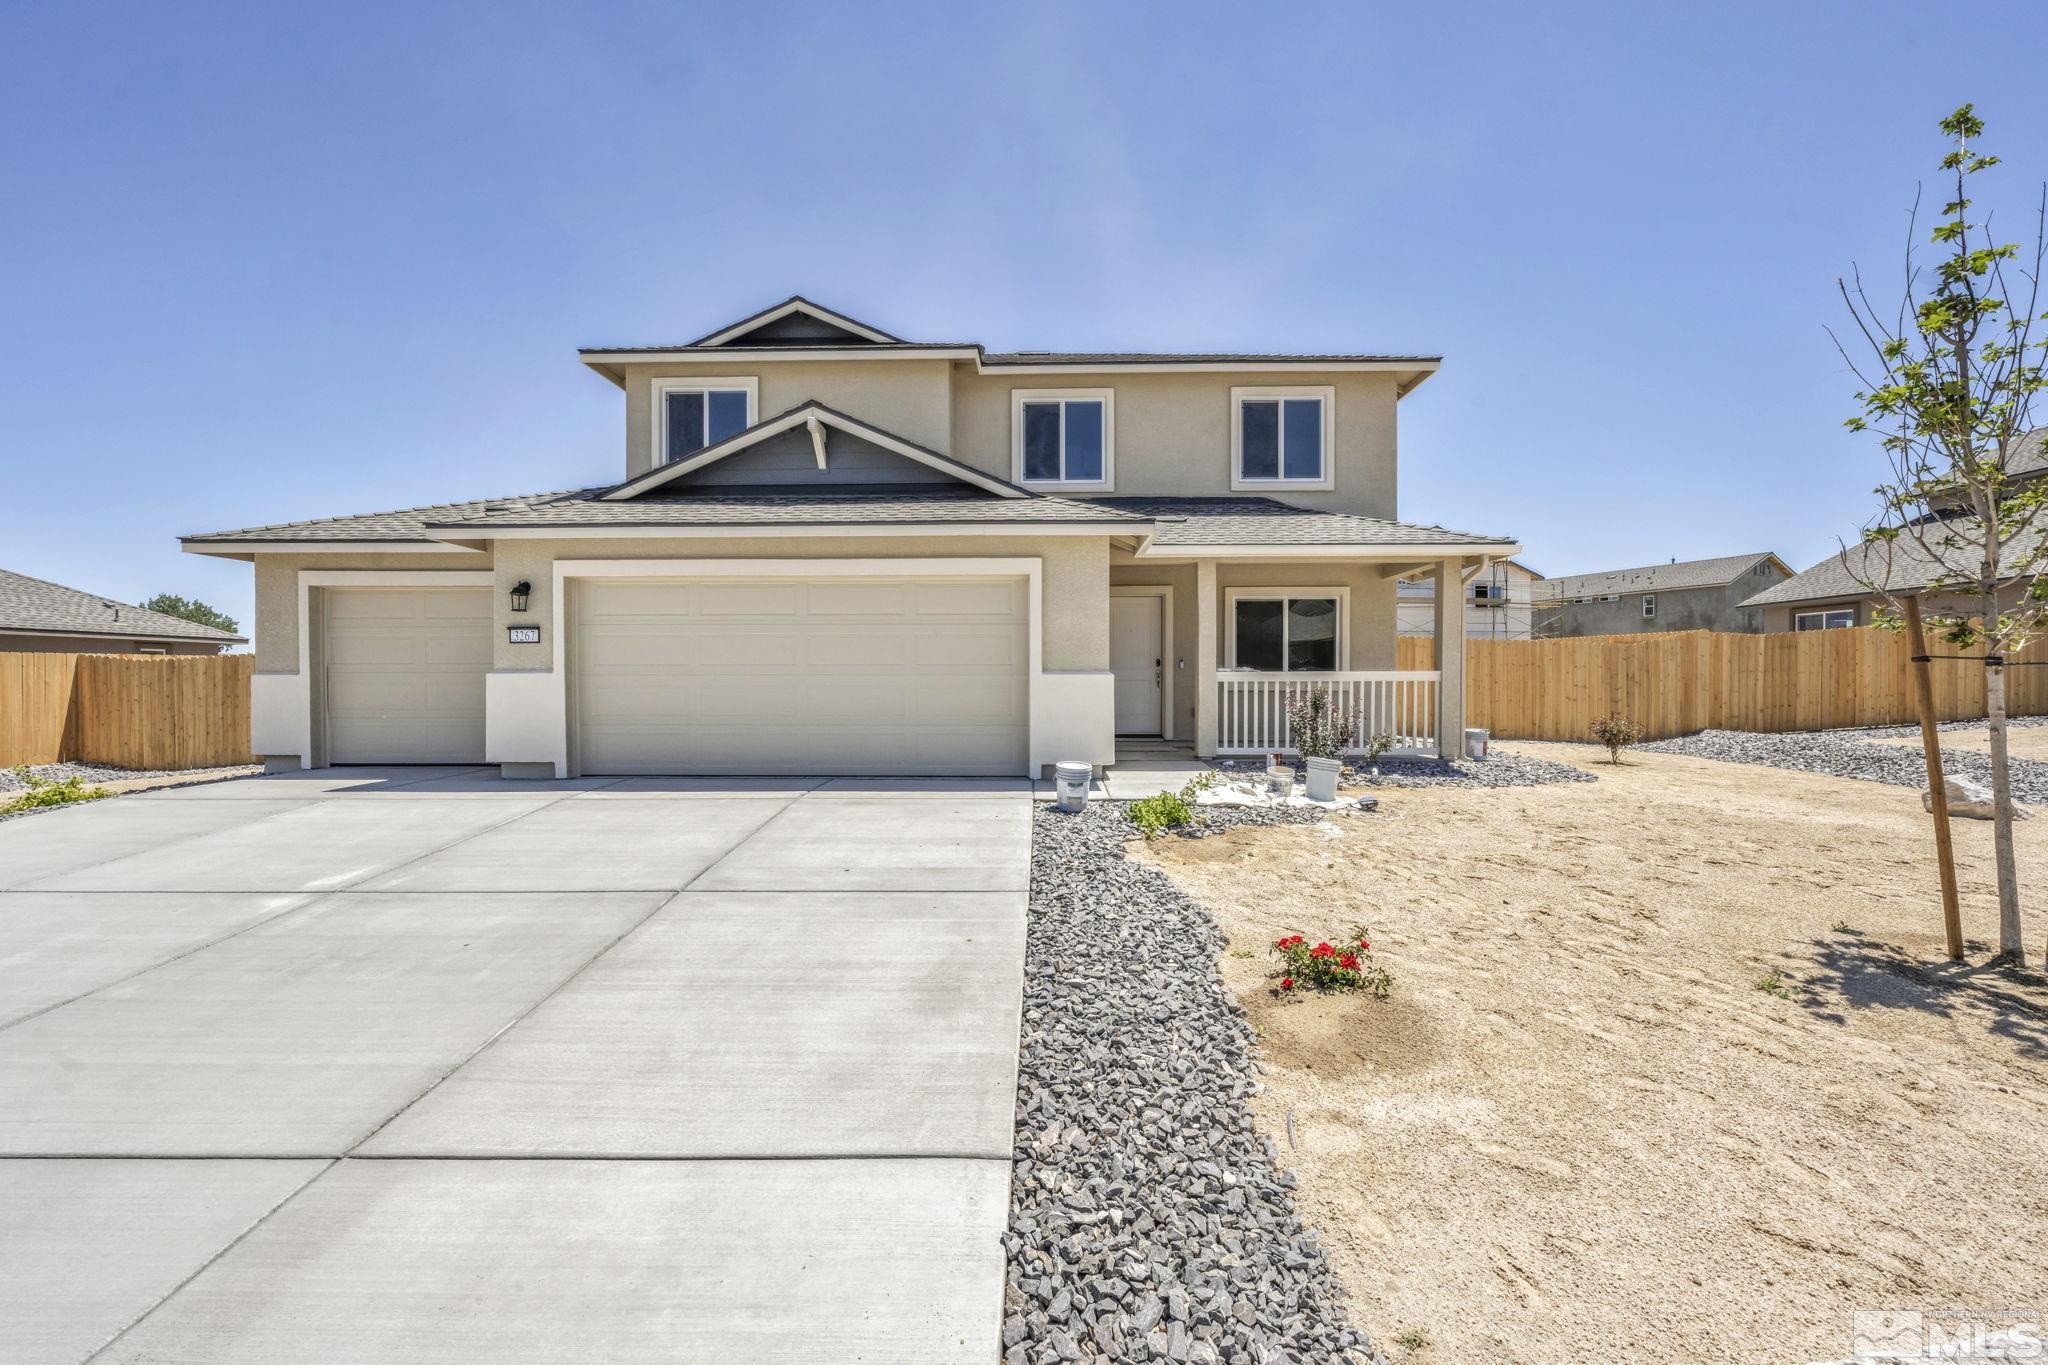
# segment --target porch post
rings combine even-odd
[[[1195,587],[1197,610],[1196,654],[1195,749],[1198,757],[1209,758],[1215,755],[1218,742],[1217,666],[1220,655],[1218,623],[1218,592],[1215,560],[1200,560],[1195,564]]]
[[[1465,684],[1466,610],[1460,560],[1445,560],[1437,562],[1434,601],[1434,624],[1439,682],[1437,690],[1436,723],[1440,758],[1454,758],[1462,755],[1465,720]]]

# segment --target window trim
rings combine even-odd
[[[1642,594],[1641,611],[1642,619],[1655,619],[1657,614],[1656,593]]]
[[[678,462],[667,459],[667,397],[670,393],[715,390],[743,390],[746,395],[747,415],[743,430],[760,422],[758,376],[723,377],[664,376],[650,380],[650,413],[649,417],[651,469]]]
[[[1320,598],[1333,599],[1337,602],[1337,666],[1334,671],[1340,673],[1350,670],[1350,589],[1345,587],[1246,586],[1224,588],[1224,670],[1238,670],[1236,609],[1239,601],[1288,601],[1294,599]],[[1278,672],[1287,673],[1299,672],[1304,677],[1325,676],[1318,672],[1283,668]],[[1286,657],[1286,641],[1284,626],[1287,616],[1283,608],[1283,665]]]
[[[1012,460],[1012,481],[1027,488],[1056,488],[1075,491],[1114,491],[1115,410],[1113,389],[1056,389],[1012,388],[1011,393]],[[1092,480],[1026,479],[1024,463],[1024,408],[1027,403],[1066,403],[1072,401],[1099,401],[1103,406],[1103,470],[1101,479]],[[1065,471],[1065,417],[1062,405],[1061,420],[1061,470]]]
[[[1853,605],[1820,608],[1793,612],[1792,626],[1795,633],[1808,629],[1799,625],[1802,620],[1813,617],[1821,618],[1822,624],[1812,629],[1825,629],[1856,628],[1858,615],[1857,608]],[[1851,618],[1846,626],[1830,626],[1826,624],[1826,617],[1839,614],[1846,614]]]
[[[1230,460],[1230,486],[1233,491],[1257,491],[1265,489],[1284,488],[1305,491],[1333,491],[1336,486],[1334,474],[1336,459],[1335,386],[1233,386],[1230,390],[1229,422]],[[1248,478],[1243,474],[1242,407],[1246,400],[1284,400],[1289,398],[1313,398],[1321,400],[1322,422],[1322,471],[1320,477],[1313,479],[1279,477],[1267,478]],[[1280,468],[1284,471],[1284,417]]]

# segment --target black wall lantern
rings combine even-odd
[[[531,588],[530,582],[520,581],[513,586],[510,592],[510,600],[511,610],[515,612],[527,612]]]

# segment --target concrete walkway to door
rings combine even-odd
[[[296,1362],[980,1361],[998,1358],[1032,794],[1025,782],[638,778],[511,784],[482,769],[335,769],[160,791],[0,823],[0,1356],[10,1362]]]

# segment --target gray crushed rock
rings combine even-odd
[[[1254,1036],[1214,969],[1225,941],[1207,912],[1156,871],[1125,860],[1122,845],[1137,834],[1119,802],[1092,802],[1077,815],[1039,806],[1035,820],[1010,1224],[1004,1240],[1009,1259],[1002,1334],[1005,1365],[1044,1365],[1073,1360],[1166,1361],[1219,1365],[1384,1361],[1361,1331],[1349,1324],[1317,1235],[1301,1225],[1275,1147],[1257,1133],[1247,1100],[1257,1086]],[[1203,829],[1321,819],[1323,811],[1205,809]]]
[[[1485,759],[1384,758],[1345,767],[1345,784],[1393,788],[1501,788],[1597,781],[1597,775],[1567,764],[1510,753],[1495,747]],[[1264,770],[1266,763],[1258,759],[1219,759],[1216,766],[1230,772],[1256,773]],[[1297,758],[1283,757],[1281,762],[1299,772],[1306,766]]]
[[[27,772],[38,778],[62,782],[76,775],[88,785],[139,778],[162,777],[184,777],[203,778],[213,774],[244,770],[245,765],[232,765],[191,769],[161,770],[141,770],[78,762],[64,762],[44,765],[26,765]],[[24,790],[27,785],[16,768],[0,768],[0,792]]]
[[[1643,750],[1793,770],[1920,789],[1927,787],[1926,764],[1918,748],[1874,742],[1852,736],[1871,732],[1822,731],[1769,734],[1708,729],[1694,735],[1636,745]],[[2048,763],[2011,756],[2009,763],[2014,799],[2026,805],[2048,805]],[[1942,748],[1942,761],[1947,776],[1966,778],[1987,786],[1992,782],[1989,756],[1973,750]],[[1917,726],[1903,729],[1903,734],[1918,734]]]
[[[1886,738],[1917,737],[1920,733],[1920,726],[1916,724],[1863,727],[1847,727],[1821,732],[1851,738]],[[1953,732],[1982,729],[1987,723],[1981,718],[1937,723],[1937,732]],[[2048,716],[2009,717],[2007,723],[2010,729],[2029,728],[2048,724]]]

